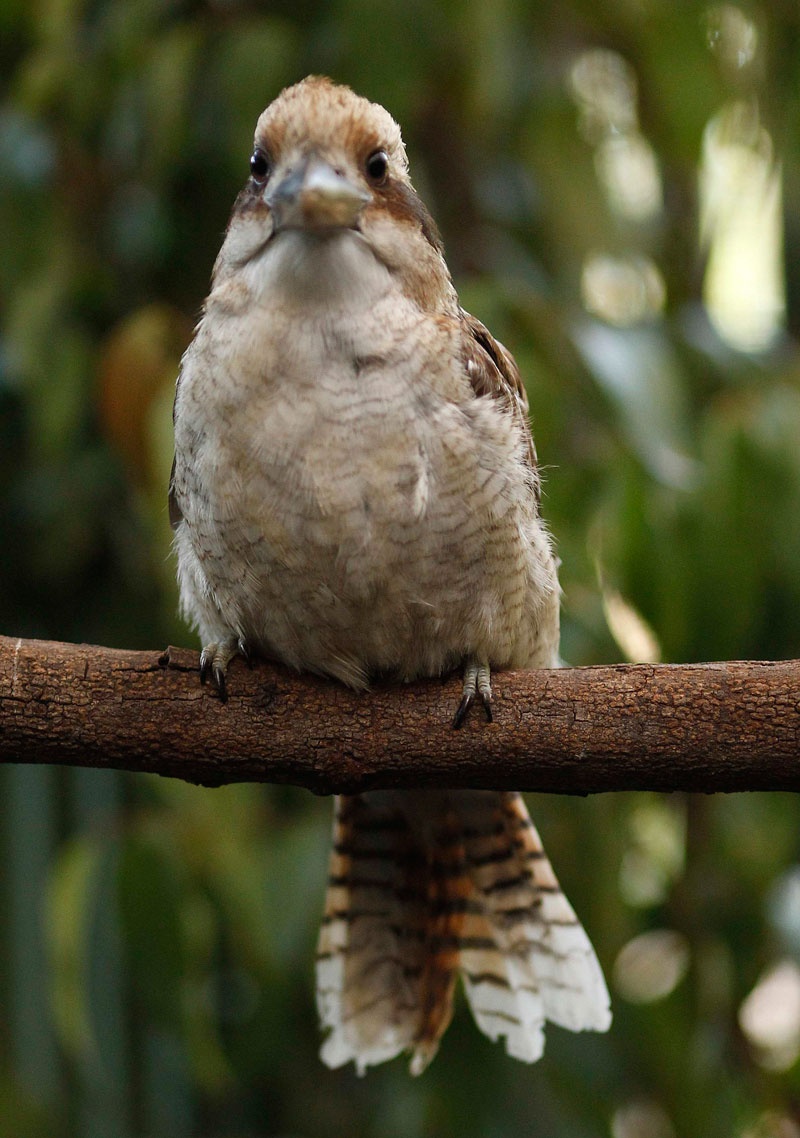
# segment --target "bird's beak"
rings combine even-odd
[[[284,176],[266,195],[266,201],[272,212],[276,230],[295,228],[320,231],[353,227],[370,196],[366,190],[356,185],[325,161],[312,155]]]

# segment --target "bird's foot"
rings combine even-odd
[[[227,698],[226,676],[229,662],[238,654],[243,656],[250,666],[252,663],[252,657],[244,638],[231,636],[218,642],[213,642],[203,646],[200,658],[200,680],[204,685],[210,677],[217,690],[221,701],[225,702]]]
[[[469,661],[465,667],[461,701],[455,715],[453,722],[453,728],[459,728],[462,724],[477,695],[479,695],[483,705],[487,721],[492,723],[492,695],[490,679],[490,668],[488,664]]]

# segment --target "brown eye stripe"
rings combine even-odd
[[[393,178],[388,178],[383,184],[375,189],[376,202],[394,218],[401,221],[411,221],[420,228],[424,236],[437,252],[443,253],[442,240],[435,222],[424,204],[410,185]]]

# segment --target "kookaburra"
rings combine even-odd
[[[491,718],[490,670],[558,666],[559,586],[550,537],[540,514],[538,477],[525,391],[514,359],[480,322],[460,307],[435,225],[412,185],[399,126],[383,108],[324,78],[311,77],[283,91],[258,119],[248,179],[236,201],[196,334],[182,361],[175,402],[175,459],[170,494],[182,608],[202,638],[201,671],[225,694],[225,670],[236,652],[259,654],[298,669],[329,675],[365,693],[373,676],[428,677],[463,668],[464,690],[456,725],[477,697]],[[378,791],[337,799],[330,881],[317,961],[318,1002],[326,1037],[321,1057],[333,1067],[353,1059],[359,1071],[408,1050],[414,1074],[428,1064],[452,1015],[453,992],[459,974],[478,1027],[516,1058],[532,1062],[542,1054],[546,1019],[573,1030],[609,1028],[609,996],[592,946],[558,884],[520,795],[498,791]]]

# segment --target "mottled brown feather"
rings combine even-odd
[[[444,818],[437,839],[436,857],[428,859],[425,869],[428,902],[425,941],[427,945],[420,982],[420,1023],[414,1045],[412,1072],[417,1073],[425,1067],[436,1052],[440,1040],[452,1017],[454,992],[460,966],[460,945],[467,911],[474,888],[468,874],[463,844],[460,838],[459,821],[450,811]]]
[[[503,403],[519,424],[525,443],[526,450],[525,455],[530,473],[531,487],[538,505],[540,501],[541,487],[536,451],[530,424],[528,398],[520,372],[515,360],[502,343],[495,339],[482,322],[461,308],[460,314],[464,329],[463,344],[463,356],[468,377],[477,396],[495,398]]]

